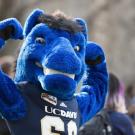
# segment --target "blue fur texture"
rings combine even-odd
[[[59,98],[60,99],[67,100],[71,99],[71,98],[73,95],[75,91],[74,90],[76,89],[76,85],[77,85],[76,81],[75,81],[70,78],[68,78],[63,75],[54,74],[56,75],[51,76],[53,75],[47,75],[44,82],[42,86],[47,90],[54,90],[49,93]],[[60,89],[63,88],[63,90]],[[42,84],[42,81],[41,82]]]
[[[19,39],[23,39],[23,36],[22,31],[23,33],[22,27],[20,23],[21,22],[17,22],[19,21],[15,18],[11,18],[7,19],[3,21],[0,22],[0,30],[2,30],[9,26],[12,26],[14,29],[14,34],[13,32],[10,36],[11,39],[16,39],[14,40]],[[4,38],[3,40],[0,36],[0,49],[5,43]]]
[[[88,30],[85,20],[84,20],[80,18],[76,18],[74,19],[79,25],[84,26],[83,30],[82,31],[85,37],[86,41],[88,40]]]
[[[37,9],[39,10],[34,10],[31,14],[27,19],[25,23],[24,28],[23,35],[26,37],[34,26],[36,25],[36,22],[39,16],[45,12],[43,10]]]
[[[20,53],[18,59],[16,71],[15,80],[16,82],[25,81],[29,81],[33,83],[40,83],[43,87],[43,89],[58,97],[67,99],[72,98],[74,91],[75,93],[76,87],[75,88],[77,82],[78,83],[84,72],[85,68],[84,58],[85,52],[86,41],[84,36],[82,32],[74,34],[64,31],[50,28],[45,24],[40,23],[42,24],[37,24],[30,32],[27,36]],[[76,75],[75,80],[67,77],[63,77],[63,79],[60,75],[56,80],[56,76],[55,74],[49,76],[44,74],[42,69],[38,67],[37,68],[36,62],[40,63],[41,64],[43,68],[47,68],[70,74],[74,74]],[[59,83],[59,86],[57,86],[57,83],[53,83],[50,79],[50,77],[55,79],[52,79],[56,82],[60,81],[61,82],[65,82],[66,84],[70,84],[70,86],[66,85],[68,90],[66,94],[65,92],[65,85],[62,84],[64,83]],[[35,42],[37,37],[41,37],[45,40],[44,44],[39,43]],[[75,52],[74,47],[79,44],[80,50],[77,52]],[[59,95],[60,93],[64,95],[66,96],[61,96]],[[59,80],[61,78],[64,80]],[[45,84],[47,84],[48,88]],[[51,89],[49,89],[50,87],[51,85]]]
[[[0,70],[0,111],[3,116],[8,119],[12,120],[16,120],[21,118],[25,116],[26,114],[26,106],[25,101],[24,101],[22,96],[21,96],[20,92],[17,88],[15,84],[7,75],[3,73],[1,69]],[[10,33],[9,38],[16,39],[22,39],[23,37],[22,31],[23,32],[21,24],[19,23],[17,19],[13,18],[11,18],[0,22],[0,30],[4,30],[7,27],[12,26],[14,28],[14,32],[12,33]],[[5,40],[4,39],[0,37],[0,48],[5,44]]]
[[[87,45],[86,49],[86,53],[85,60],[96,60],[100,55],[101,60],[99,64],[92,65],[88,64],[87,65],[87,74],[85,78],[84,77],[83,85],[81,89],[81,93],[77,94],[76,95],[80,108],[82,116],[82,119],[81,124],[83,124],[89,120],[92,117],[99,111],[101,110],[101,109],[104,105],[107,93],[108,85],[108,74],[106,66],[106,62],[104,53],[100,46],[100,45],[96,44],[98,43],[92,42],[88,42]]]
[[[0,111],[3,116],[8,119],[12,120],[16,120],[21,118],[25,116],[26,114],[26,105],[20,92],[16,87],[16,86],[12,80],[5,74],[0,70]]]
[[[14,120],[20,118],[24,116],[26,112],[26,106],[24,101],[21,95],[16,88],[15,83],[19,83],[25,81],[29,82],[33,84],[41,85],[42,89],[48,93],[55,96],[61,100],[70,100],[74,96],[76,97],[81,114],[82,115],[81,124],[85,122],[93,116],[103,107],[105,100],[107,92],[107,87],[108,77],[105,58],[103,51],[97,43],[91,42],[87,42],[87,25],[83,19],[75,19],[75,21],[84,27],[83,32],[78,32],[74,34],[63,30],[50,28],[47,24],[41,23],[37,24],[37,19],[40,15],[44,13],[42,10],[36,9],[30,15],[26,21],[25,24],[23,33],[25,38],[17,60],[16,74],[15,75],[14,82],[6,76],[0,71],[0,79],[6,78],[4,84],[0,82],[0,111],[5,118]],[[75,94],[76,89],[79,82],[82,79],[85,71],[87,75],[84,80],[83,86],[80,93]],[[15,36],[16,39],[22,36],[21,30],[21,26],[15,28],[18,36]],[[58,73],[52,74],[47,74],[48,69],[54,70],[64,73],[63,75]],[[7,26],[8,24],[6,19],[5,23],[0,22],[0,29]],[[65,75],[64,74],[75,74],[75,79],[71,78]],[[0,45],[3,45],[5,41],[0,38]],[[43,42],[41,42],[37,39],[42,39]],[[74,49],[78,46],[79,50]],[[10,105],[7,108],[6,104]],[[14,110],[15,112],[14,116],[13,114]],[[12,23],[16,25],[17,23]],[[13,92],[11,95],[11,90]],[[97,59],[100,58],[100,61]],[[43,73],[43,69],[45,70]]]

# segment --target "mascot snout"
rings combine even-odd
[[[61,37],[57,39],[54,44],[55,47],[52,50],[48,56],[45,61],[47,61],[45,67],[59,71],[64,73],[73,74],[79,74],[81,70],[81,63],[72,46],[69,40],[65,38]]]
[[[44,68],[44,76],[42,76],[39,80],[43,88],[48,91],[48,90],[54,95],[60,93],[58,94],[64,98],[64,94],[67,97],[73,95],[74,92],[76,88],[77,83],[75,79],[75,76],[81,72],[81,62],[76,54],[75,50],[74,49],[69,40],[63,37],[59,37],[53,44],[53,48],[49,51],[48,55],[42,60],[42,64]]]

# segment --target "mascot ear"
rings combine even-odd
[[[25,38],[30,32],[33,27],[37,24],[38,24],[38,17],[42,14],[44,14],[44,11],[39,9],[35,9],[28,17],[26,20],[24,27],[24,29],[23,34]]]
[[[86,21],[80,18],[75,18],[75,21],[80,25],[83,27],[83,33],[85,37],[86,40],[88,40],[88,30]]]

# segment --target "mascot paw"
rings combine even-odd
[[[30,32],[32,28],[36,25],[40,23],[39,20],[38,20],[41,15],[44,14],[44,11],[39,9],[35,9],[29,16],[26,21],[25,25],[24,26],[24,33],[23,34],[25,38]]]
[[[97,43],[93,42],[88,42],[86,48],[86,52],[85,61],[87,65],[92,66],[102,63],[105,59],[104,53],[102,49]]]
[[[0,22],[0,47],[2,47],[4,45],[5,41],[9,39],[9,38],[16,39],[23,39],[23,34],[22,36],[23,31],[22,33],[22,27],[20,23],[17,19],[13,18],[8,18],[10,19],[7,19],[3,21]]]

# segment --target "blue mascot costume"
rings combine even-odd
[[[85,21],[79,18],[73,19],[66,18],[65,16],[60,13],[52,14],[54,15],[45,14],[42,10],[36,9],[30,14],[25,23],[23,31],[21,25],[14,17],[0,22],[0,47],[2,48],[8,39],[24,39],[24,42],[22,46],[17,60],[16,71],[14,80],[12,80],[0,70],[0,113],[7,123],[10,129],[12,135],[77,135],[79,127],[101,110],[104,104],[107,93],[108,76],[105,57],[103,51],[97,43],[87,41],[87,27]],[[82,78],[83,80],[83,84],[80,93],[75,93],[78,84]]]

